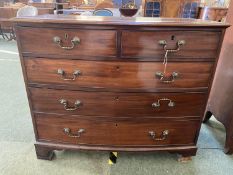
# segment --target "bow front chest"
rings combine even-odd
[[[92,17],[56,16],[51,15],[45,16],[18,18],[14,19],[15,28],[25,82],[30,106],[36,139],[35,147],[38,158],[45,159],[52,159],[54,150],[72,149],[118,151],[165,151],[178,153],[185,157],[195,155],[197,149],[196,145],[205,108],[225,30],[227,25],[222,23],[188,19],[134,18]]]

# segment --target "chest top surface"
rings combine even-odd
[[[124,17],[111,17],[89,16],[82,16],[62,15],[38,15],[40,16],[32,17],[28,17],[12,18],[13,22],[18,23],[45,23],[58,24],[56,23],[63,24],[77,24],[98,25],[104,25],[125,26],[149,26],[154,27],[159,26],[163,27],[167,26],[176,27],[221,27],[225,28],[230,26],[226,23],[204,20],[198,19],[173,18],[161,18],[139,17],[132,18]]]

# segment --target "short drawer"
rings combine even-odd
[[[65,57],[70,56],[112,56],[116,56],[117,51],[116,40],[116,32],[112,30],[104,30],[106,31],[98,30],[92,30],[70,29],[60,29],[38,28],[17,28],[17,35],[20,39],[22,53],[30,53],[41,56],[42,55],[57,55]]]
[[[116,146],[125,145],[148,145],[153,146],[181,145],[194,144],[197,131],[199,125],[199,121],[195,120],[164,120],[154,119],[132,120],[126,120],[122,121],[114,120],[99,120],[95,118],[88,119],[90,118],[86,117],[85,119],[81,118],[69,117],[58,117],[54,115],[36,114],[36,124],[38,135],[38,140],[76,144],[106,145],[112,145]]]
[[[218,47],[220,40],[221,32],[195,31],[159,31],[155,32],[127,31],[122,31],[122,56],[132,58],[147,58],[163,60],[165,53],[164,46],[166,46],[166,49],[172,49],[177,50],[176,52],[168,53],[168,60],[177,59],[183,61],[191,58],[195,59],[199,58],[204,59],[215,59],[217,55]],[[182,45],[178,46],[179,42]],[[128,39],[132,37],[134,39]]]
[[[66,86],[73,86],[73,88],[84,87],[101,89],[102,88],[117,90],[147,90],[151,93],[163,88],[169,89],[180,88],[205,88],[209,86],[209,80],[212,74],[213,63],[205,62],[201,63],[195,62],[184,63],[170,62],[167,66],[167,74],[163,77],[156,75],[163,72],[165,66],[160,62],[122,62],[100,61],[88,61],[55,59],[35,58],[25,59],[25,65],[29,83],[33,83],[52,84]]]
[[[199,117],[203,115],[206,99],[206,93],[125,93],[103,92],[89,92],[79,91],[57,90],[49,89],[33,88],[29,89],[33,105],[33,112],[41,112],[62,114],[77,115],[99,116],[101,117],[105,116],[118,117],[191,117],[195,116]]]

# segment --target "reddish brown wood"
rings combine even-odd
[[[54,152],[52,148],[45,146],[43,146],[35,144],[35,148],[37,157],[39,159],[52,160],[54,156]]]
[[[212,115],[224,125],[226,130],[226,135],[225,148],[224,152],[228,154],[232,154],[233,152],[233,96],[233,75],[232,71],[233,63],[232,57],[233,53],[232,47],[233,43],[233,38],[232,34],[233,30],[233,27],[229,27],[226,32],[223,43],[223,47],[221,51],[220,58],[218,66],[216,70],[215,77],[211,91],[207,106],[206,111],[204,122],[207,122]],[[233,25],[233,0],[230,5],[227,17],[227,21]]]
[[[47,159],[52,150],[61,149],[77,149],[119,151],[169,151],[179,153],[186,157],[196,155],[196,145],[205,104],[207,100],[207,92],[210,86],[216,62],[217,54],[221,46],[221,41],[227,24],[197,20],[177,19],[128,18],[123,20],[123,18],[87,17],[52,16],[28,17],[14,20],[23,71],[34,125],[38,158]],[[167,75],[177,70],[179,76],[174,82],[167,84],[162,83],[154,77],[157,70],[163,72],[163,59],[162,50],[154,52],[151,46],[153,37],[157,38],[156,32],[160,33],[162,29],[165,34],[161,36],[171,37],[174,33],[187,39],[187,46],[182,54],[182,47],[178,56],[168,55]],[[66,31],[70,38],[64,42],[65,46],[71,43],[69,39],[80,33],[81,44],[69,51],[62,49],[52,41],[54,34],[64,37]],[[82,98],[83,104],[77,111],[68,113],[58,101],[64,97],[69,101],[68,108],[77,98]],[[176,105],[173,109],[168,108],[166,101],[162,102],[159,110],[151,110],[151,103],[158,98],[173,98]],[[88,132],[84,132],[79,140],[66,136],[62,130],[69,126],[72,132],[81,127],[85,127]],[[63,69],[68,77],[78,68],[83,73],[74,81],[65,81],[56,73],[59,68]],[[154,143],[148,133],[149,129],[161,134],[167,128],[171,134],[164,140]],[[124,32],[138,33],[127,40],[122,38]],[[142,44],[135,46],[133,40],[141,37],[147,44]],[[132,53],[125,55],[125,48],[130,48]],[[197,38],[210,46],[205,46],[198,43]],[[206,38],[209,34],[213,39]],[[169,48],[175,46],[169,44]],[[133,45],[124,44],[128,42]]]
[[[114,120],[102,119],[97,120],[94,118],[86,116],[83,118],[78,118],[70,116],[59,116],[40,114],[36,114],[36,121],[38,132],[39,140],[44,140],[54,142],[59,142],[77,144],[105,145],[112,145],[116,146],[123,145],[138,145],[136,146],[145,145],[182,145],[186,144],[193,145],[197,126],[200,120],[170,120],[156,119],[124,120],[124,121],[113,119]],[[156,137],[161,138],[161,133],[165,130],[169,130],[169,134],[165,140],[159,141],[153,140],[149,135],[148,131],[153,131],[156,133]],[[80,128],[85,130],[79,138],[73,138],[66,135],[63,131],[64,128],[70,128],[72,133],[75,134]],[[137,123],[140,122],[140,125]]]
[[[9,6],[7,7],[0,7],[0,21],[1,29],[4,31],[8,31],[12,29],[13,27],[13,23],[9,20],[12,18],[16,16],[17,10],[21,7],[17,8],[13,8]]]
[[[95,150],[102,151],[119,151],[138,152],[152,152],[167,151],[171,153],[179,153],[179,154],[188,156],[188,152],[189,154],[189,156],[194,156],[196,155],[197,147],[193,145],[187,146],[181,145],[183,146],[168,146],[166,147],[157,145],[152,147],[152,146],[129,147],[130,146],[118,146],[98,145],[78,145],[63,143],[55,143],[44,141],[36,141],[35,145],[47,146],[48,147],[55,150],[69,149],[70,150],[82,150],[97,151]]]
[[[163,72],[164,66],[161,62],[156,63],[148,62],[128,62],[120,61],[116,62],[104,61],[89,61],[67,60],[39,59],[31,58],[29,59],[25,59],[25,64],[28,78],[30,83],[54,84],[81,87],[89,87],[96,88],[115,89],[120,89],[123,91],[127,89],[133,89],[138,90],[143,89],[152,92],[159,90],[157,89],[167,88],[171,89],[178,88],[207,88],[208,86],[212,71],[213,63],[204,62],[202,63],[168,63],[167,68],[167,76],[170,76],[174,72],[180,73],[173,83],[162,83],[155,75],[156,72]],[[57,74],[58,69],[62,69],[67,73],[66,77],[72,77],[73,72],[78,69],[83,73],[74,81],[64,81],[59,74]]]
[[[38,54],[57,55],[66,56],[72,55],[77,56],[116,56],[117,51],[116,46],[116,31],[106,30],[107,31],[93,30],[86,30],[58,29],[36,28],[19,28],[18,31],[18,35],[21,39],[20,41],[22,45],[22,52]],[[57,44],[53,42],[53,38],[57,36],[60,37],[62,41],[61,46],[72,46],[71,40],[75,37],[80,38],[80,44],[76,45],[73,50],[67,50],[60,48]],[[32,40],[36,42],[32,45]],[[67,38],[64,37],[67,33]],[[43,33],[43,35],[40,34]]]
[[[173,53],[168,53],[169,61],[175,58],[181,58],[184,60],[187,58],[194,58],[192,59],[201,58],[211,58],[214,60],[216,57],[217,50],[219,41],[220,41],[221,33],[216,32],[196,31],[165,31],[149,32],[137,31],[139,32],[131,31],[124,31],[122,34],[122,57],[131,57],[135,58],[146,57],[151,57],[163,60],[165,52],[162,47],[159,43],[160,40],[167,40],[167,49],[176,49],[178,45],[176,45],[179,40],[184,40],[185,44],[181,47],[179,52]],[[133,40],[129,40],[129,38],[133,38]]]
[[[54,113],[72,115],[86,115],[102,117],[104,116],[119,117],[181,117],[190,117],[194,116],[199,117],[202,113],[204,109],[204,102],[206,98],[206,93],[123,93],[101,92],[98,93],[94,92],[68,91],[66,90],[58,90],[35,88],[30,88],[31,99],[33,103],[33,112]],[[75,103],[78,99],[83,104],[74,111],[68,111],[64,109],[64,105],[60,103],[60,99],[64,99],[68,101],[68,107],[73,108]],[[160,101],[160,107],[152,107],[152,104],[158,102],[158,100],[163,98],[167,98],[171,100],[176,104],[173,108],[168,106],[169,101]]]
[[[85,16],[69,15],[71,16],[63,15],[39,15],[39,16],[16,18],[11,20],[20,25],[21,26],[27,25],[46,24],[52,25],[53,24],[60,24],[64,25],[67,24],[72,25],[70,24],[80,25],[85,27],[85,25],[100,25],[105,27],[108,26],[122,26],[131,27],[140,26],[159,27],[163,26],[170,27],[190,27],[202,29],[204,27],[216,29],[219,27],[220,28],[224,28],[229,27],[229,24],[225,23],[221,23],[212,21],[208,21],[196,19],[180,18],[154,18],[148,17],[126,18],[113,17],[95,16],[88,16],[88,18]]]

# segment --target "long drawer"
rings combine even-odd
[[[76,87],[82,87],[101,88],[123,90],[129,89],[134,90],[147,90],[150,92],[154,92],[162,88],[174,89],[175,88],[207,88],[209,85],[209,80],[212,73],[213,63],[206,62],[200,63],[195,62],[183,63],[178,63],[172,62],[167,64],[167,73],[162,76],[164,69],[164,65],[160,62],[127,62],[95,61],[67,60],[61,59],[30,58],[25,60],[25,65],[29,84],[30,83],[55,84],[64,86],[64,85]]]
[[[132,120],[115,121],[106,119],[102,120],[87,117],[84,119],[73,117],[64,117],[52,115],[36,114],[35,120],[38,133],[38,140],[76,144],[108,145],[120,146],[121,145],[139,145],[162,146],[175,145],[194,144],[195,138],[199,123],[199,120],[168,120],[154,119]]]
[[[120,117],[187,117],[194,116],[199,117],[202,115],[205,105],[206,97],[206,93],[124,93],[102,92],[91,92],[75,91],[59,90],[36,88],[29,88],[30,95],[33,103],[33,112],[55,113],[59,114],[80,115],[98,116],[103,117],[103,116]]]
[[[117,37],[116,31],[110,30],[95,30],[73,29],[59,29],[37,28],[26,28],[20,27],[22,28],[17,28],[17,35],[20,39],[22,53],[32,53],[36,55],[48,55],[71,56],[116,56],[117,51],[116,40],[116,35]]]
[[[168,56],[170,60],[177,58],[181,61],[183,61],[188,58],[197,59],[195,58],[210,59],[215,60],[217,54],[219,42],[220,42],[221,34],[220,32],[196,31],[155,31],[151,32],[131,31],[122,31],[122,56],[132,58],[146,58],[163,59],[165,54],[164,47],[166,41],[166,49],[180,50],[176,52],[168,53]],[[177,43],[181,43],[180,47]],[[128,39],[132,37],[134,39]]]

